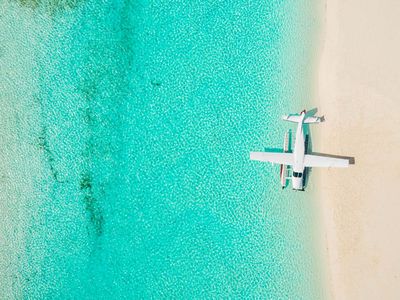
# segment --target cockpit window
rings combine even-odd
[[[293,172],[293,176],[297,178],[301,178],[303,174],[301,173]]]

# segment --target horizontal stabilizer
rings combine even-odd
[[[268,162],[287,165],[293,165],[294,158],[293,157],[293,153],[289,153],[271,152],[250,152],[250,159],[259,161]]]
[[[304,160],[304,166],[307,167],[339,167],[343,168],[349,166],[349,159],[339,158],[330,157],[326,156],[314,155],[305,155]]]
[[[298,114],[289,114],[291,115],[286,115],[282,116],[282,118],[283,120],[296,123],[301,122],[302,118],[302,116]],[[324,117],[310,116],[311,117],[306,117],[303,122],[306,124],[308,124],[324,122]]]
[[[301,117],[299,114],[289,114],[291,115],[286,115],[282,116],[282,119],[286,121],[297,123],[301,121],[302,118]]]
[[[313,117],[309,117],[305,118],[304,123],[306,124],[317,123],[324,122],[324,118],[323,116],[321,117],[311,116]]]

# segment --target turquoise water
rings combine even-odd
[[[308,100],[310,49],[313,21],[308,18],[313,11],[301,1],[87,1],[7,1],[0,3],[0,45],[1,185],[0,291],[4,298],[17,299],[187,299],[228,298],[305,299],[318,298],[321,294],[318,263],[313,240],[313,205],[309,194],[297,194],[279,191],[278,167],[249,161],[249,152],[272,145],[280,148],[287,125],[278,121],[280,115],[291,110],[299,110]]]

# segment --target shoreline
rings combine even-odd
[[[315,183],[317,187],[316,198],[320,207],[322,249],[324,262],[326,267],[325,277],[326,287],[330,299],[400,299],[400,264],[398,253],[400,253],[400,239],[396,231],[400,206],[395,188],[397,182],[400,178],[400,161],[396,151],[400,146],[398,130],[400,126],[398,114],[400,103],[396,103],[400,90],[400,61],[397,55],[400,51],[400,36],[396,30],[400,24],[400,20],[396,17],[400,12],[400,4],[396,2],[376,3],[371,0],[346,2],[338,0],[326,1],[321,43],[321,52],[318,67],[316,102],[320,114],[326,116],[326,122],[313,128],[315,139],[315,151],[355,157],[355,164],[348,169],[313,169]]]

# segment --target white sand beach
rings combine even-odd
[[[323,33],[321,39],[321,55],[318,70],[318,84],[315,104],[326,118],[326,122],[312,128],[314,135],[314,150],[320,152],[354,156],[356,164],[348,169],[327,169],[313,170],[313,180],[317,180],[319,190],[317,200],[322,208],[321,218],[324,225],[320,233],[324,235],[324,249],[327,266],[327,279],[330,299],[400,299],[400,191],[400,100],[400,2],[395,0],[327,0],[323,15]]]

